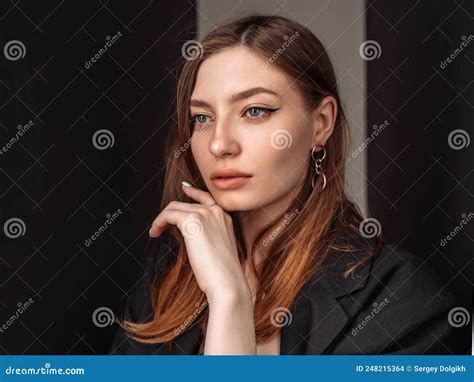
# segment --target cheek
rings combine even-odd
[[[307,143],[306,138],[291,131],[281,130],[275,130],[272,134],[267,137],[266,145],[262,145],[263,150],[260,150],[260,155],[256,155],[255,163],[261,163],[260,170],[265,176],[265,178],[268,183],[266,187],[271,188],[283,187],[286,189],[292,188],[306,173],[307,169],[307,157],[306,149]],[[272,183],[272,187],[267,186]]]

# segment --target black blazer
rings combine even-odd
[[[471,340],[470,326],[453,327],[448,315],[452,309],[461,305],[449,287],[427,263],[409,252],[386,245],[379,253],[357,271],[355,279],[343,279],[342,273],[348,263],[366,256],[366,253],[330,252],[323,276],[313,278],[302,288],[291,311],[291,323],[281,328],[280,354],[310,355],[331,354],[359,355],[396,354],[470,354]],[[166,230],[162,236],[149,240],[145,250],[146,256],[145,271],[125,307],[124,317],[137,323],[149,321],[153,315],[150,296],[152,282],[162,275],[161,270],[163,263],[175,249]],[[198,324],[189,326],[179,337],[174,339],[172,352],[165,344],[145,345],[129,339],[119,325],[109,354],[128,354],[187,355],[198,354],[203,339]]]

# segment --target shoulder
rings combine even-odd
[[[343,277],[344,266],[353,260],[364,256],[364,254],[346,253],[332,256],[341,256],[337,266],[333,266],[331,272],[321,279],[321,285],[325,286],[327,292],[335,298],[339,306],[347,317],[347,325],[339,341],[333,344],[334,354],[462,354],[470,347],[465,338],[469,334],[454,323],[454,315],[463,309],[449,283],[430,262],[430,257],[423,258],[409,251],[390,245],[386,245],[355,272],[354,277],[347,279]]]

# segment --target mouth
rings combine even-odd
[[[211,179],[215,187],[221,190],[227,190],[240,188],[246,185],[250,179],[252,177],[250,176],[224,176],[220,177],[216,177],[212,179]]]

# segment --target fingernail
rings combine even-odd
[[[190,187],[192,186],[189,182],[185,181],[183,181],[181,182],[182,186],[186,187]]]
[[[152,228],[150,228],[149,232],[149,236],[151,236],[152,232]]]

